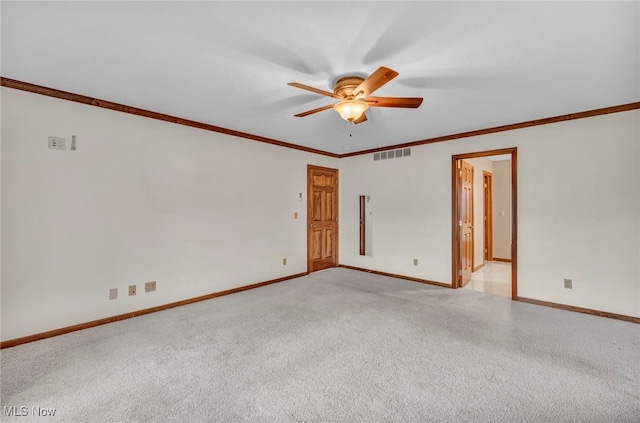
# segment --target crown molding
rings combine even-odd
[[[260,136],[217,126],[125,105],[29,83],[0,76],[0,85],[10,88],[103,108],[205,130],[234,136],[278,146],[335,158],[344,158],[384,151],[417,146],[519,129],[608,114],[640,109],[640,102],[631,103],[534,120],[483,129],[398,144],[343,154],[338,154]]]
[[[243,132],[195,121],[125,105],[95,98],[37,85],[4,77],[0,77],[0,86],[4,86],[10,88],[56,98],[126,113],[186,126],[229,135],[278,146],[331,157],[338,158],[337,154],[302,146]]]

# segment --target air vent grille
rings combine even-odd
[[[373,161],[377,161],[398,158],[407,157],[411,157],[411,148],[401,149],[395,150],[385,151],[373,154]]]

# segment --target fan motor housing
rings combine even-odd
[[[347,99],[353,98],[353,90],[357,88],[364,80],[364,78],[356,76],[347,76],[338,80],[335,85],[334,89],[334,93]]]

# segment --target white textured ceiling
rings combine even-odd
[[[182,2],[1,2],[1,76],[163,113],[338,154],[565,114],[640,101],[640,2],[626,2]],[[390,67],[401,74],[374,94],[380,96],[424,96],[420,109],[374,108],[367,113],[370,120],[351,129],[332,109],[298,119],[293,114],[332,103],[332,99],[285,85],[293,81],[330,91],[336,78],[348,74],[368,75],[380,66]]]

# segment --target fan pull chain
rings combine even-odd
[[[352,137],[352,130],[353,120],[350,120],[349,123],[349,137]]]

